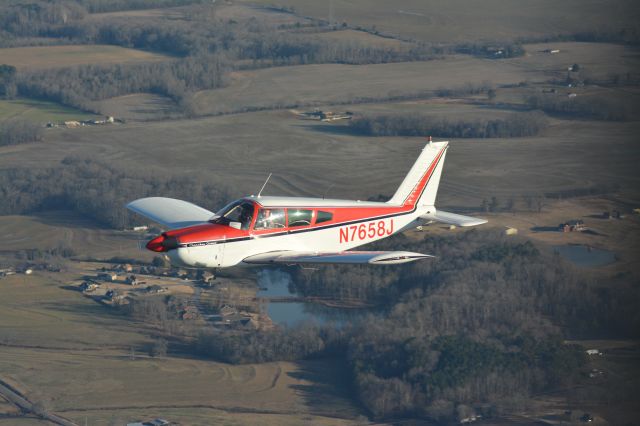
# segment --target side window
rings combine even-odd
[[[257,219],[254,228],[256,230],[276,229],[285,227],[285,209],[260,209],[258,213]]]
[[[333,219],[333,213],[324,211],[318,211],[317,214],[316,221],[315,223],[317,224],[330,221]]]
[[[295,209],[288,209],[288,226],[291,227],[306,226],[310,225],[313,217],[313,210]]]

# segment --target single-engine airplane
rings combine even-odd
[[[432,257],[426,254],[401,251],[349,251],[354,248],[385,238],[409,228],[417,226],[423,221],[436,221],[459,226],[473,226],[483,224],[486,220],[440,211],[434,205],[445,158],[448,142],[433,142],[429,141],[389,202],[370,202],[328,199],[267,196],[248,196],[231,203],[215,213],[185,201],[168,198],[154,197],[139,199],[128,204],[127,208],[148,218],[170,229],[147,243],[147,250],[166,254],[175,266],[195,268],[224,268],[239,265],[292,264],[399,264]]]

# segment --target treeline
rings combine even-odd
[[[58,209],[73,210],[112,228],[121,229],[142,223],[143,219],[128,212],[124,206],[132,200],[147,196],[164,196],[189,200],[199,205],[215,210],[230,200],[226,188],[189,177],[175,176],[168,176],[164,173],[155,173],[151,170],[147,171],[117,169],[104,162],[91,159],[68,157],[58,167],[47,169],[5,169],[0,172],[0,215],[27,214],[43,210]]]
[[[611,121],[624,121],[636,119],[635,111],[638,105],[630,100],[624,99],[617,99],[601,96],[583,96],[569,97],[561,95],[547,94],[537,94],[528,97],[526,101],[529,107],[541,110],[551,114],[580,118]]]
[[[0,123],[0,146],[15,145],[26,143],[41,141],[43,130],[41,126],[22,119],[10,119]]]
[[[275,33],[266,32],[257,34],[250,34],[246,37],[237,41],[237,45],[232,48],[238,59],[249,59],[254,61],[254,66],[277,65],[293,65],[321,63],[368,64],[425,60],[436,58],[437,52],[425,45],[414,45],[410,47],[383,47],[346,40],[329,42],[289,33]]]
[[[359,116],[350,121],[349,127],[354,133],[370,136],[419,136],[436,135],[440,137],[466,138],[524,137],[537,135],[548,126],[548,122],[544,114],[538,111],[512,113],[503,119],[483,120],[455,120],[419,114]]]
[[[524,55],[525,51],[521,44],[515,43],[501,44],[491,43],[493,44],[481,43],[464,43],[456,46],[454,50],[458,53],[468,54],[476,56],[480,56],[495,59],[511,58]]]
[[[290,361],[323,356],[345,356],[347,332],[333,327],[325,327],[314,324],[304,324],[294,328],[281,328],[268,332],[256,331],[240,334],[231,334],[207,331],[202,331],[193,343],[193,351],[200,355],[235,364],[246,363],[257,363],[277,361]]]
[[[371,249],[388,250],[401,250],[438,254],[437,260],[414,263],[404,268],[385,267],[375,273],[370,273],[370,268],[351,266],[335,266],[323,268],[313,272],[292,269],[295,291],[305,296],[342,297],[356,298],[363,294],[363,300],[372,303],[399,303],[396,308],[399,319],[404,318],[422,327],[434,328],[443,333],[454,333],[462,329],[469,331],[485,329],[490,325],[500,324],[501,320],[509,317],[513,327],[525,330],[549,330],[550,324],[541,318],[553,318],[554,322],[563,324],[572,334],[583,336],[603,335],[609,333],[633,334],[635,326],[625,320],[626,315],[634,324],[640,320],[631,310],[632,299],[618,298],[617,290],[596,289],[595,283],[558,257],[539,252],[532,244],[508,239],[495,231],[474,231],[450,237],[431,237],[425,241],[413,242],[402,236],[396,237],[379,242]],[[419,317],[404,316],[403,309],[415,304],[416,309],[420,306]],[[463,312],[457,307],[460,300],[472,305]],[[362,279],[352,279],[361,273]]]
[[[291,269],[296,289],[300,294],[334,297],[355,297],[359,294],[371,302],[380,303],[384,309],[365,318],[357,324],[336,330],[314,325],[268,332],[230,335],[202,333],[194,344],[198,354],[233,363],[274,361],[327,356],[340,357],[350,365],[358,398],[375,418],[421,417],[446,422],[480,409],[485,417],[521,407],[516,405],[533,393],[572,383],[579,378],[585,361],[583,349],[562,343],[565,337],[637,336],[640,320],[635,308],[640,301],[637,290],[612,286],[605,288],[554,255],[543,253],[529,242],[504,236],[500,231],[474,231],[416,242],[401,236],[375,244],[375,249],[398,249],[438,254],[435,260],[415,263],[403,268],[383,267],[371,272],[371,268],[352,266],[324,267],[314,271]]]
[[[210,0],[73,0],[85,8],[88,12],[93,13],[132,10],[151,9],[184,6],[194,4],[210,3]]]
[[[17,86],[19,94],[26,97],[44,98],[91,111],[90,100],[100,100],[132,93],[147,92],[168,96],[180,104],[190,94],[199,90],[218,88],[223,85],[226,66],[218,55],[207,55],[205,56],[191,57],[178,61],[129,65],[80,66],[27,72],[19,74]]]

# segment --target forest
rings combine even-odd
[[[369,115],[358,116],[350,121],[349,127],[354,133],[369,136],[420,136],[437,135],[441,137],[462,138],[486,138],[535,136],[542,132],[549,124],[543,112],[537,111],[510,113],[505,119],[478,120],[471,120],[439,118],[423,114]]]
[[[378,304],[383,310],[372,313],[360,322],[340,328],[310,324],[269,332],[230,333],[202,332],[195,341],[193,350],[200,355],[235,363],[260,362],[320,357],[337,357],[350,366],[359,399],[375,418],[384,419],[416,416],[443,421],[454,421],[460,413],[485,404],[483,415],[492,416],[519,405],[532,394],[572,383],[583,375],[584,354],[578,347],[563,344],[565,338],[595,338],[606,335],[635,336],[640,328],[640,317],[635,308],[640,301],[625,285],[604,287],[557,256],[540,252],[531,242],[506,236],[495,230],[479,231],[436,237],[417,242],[401,236],[375,244],[375,249],[399,249],[439,254],[436,260],[415,263],[405,268],[382,267],[383,270],[353,266],[326,267],[313,271],[291,268],[295,289],[300,294],[330,297],[359,297]]]
[[[127,170],[117,169],[102,161],[86,158],[66,157],[59,166],[46,169],[5,169],[0,172],[0,215],[25,214],[54,209],[70,209],[88,217],[103,225],[117,229],[123,229],[139,223],[141,219],[128,212],[124,207],[129,201],[142,197],[161,194],[165,196],[188,200],[202,206],[215,210],[229,201],[230,197],[227,189],[220,185],[212,185],[203,179],[158,173],[151,169],[143,170]]]

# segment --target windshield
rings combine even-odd
[[[248,230],[252,221],[255,209],[253,203],[246,201],[237,201],[225,207],[215,215],[219,216],[209,221],[213,223],[236,227],[232,224],[239,224],[239,229]]]

